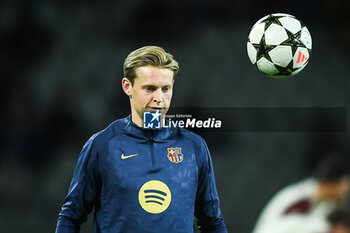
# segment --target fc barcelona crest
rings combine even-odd
[[[174,163],[179,163],[183,161],[184,156],[181,151],[183,149],[179,147],[170,147],[172,148],[167,148],[168,153],[167,156],[170,161]]]

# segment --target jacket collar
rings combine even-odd
[[[135,138],[143,139],[148,141],[152,140],[156,142],[161,142],[170,139],[175,136],[179,132],[179,128],[171,127],[164,127],[157,129],[145,129],[135,124],[131,119],[131,114],[127,117],[122,119],[123,125],[122,131],[126,134]]]

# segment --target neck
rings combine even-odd
[[[137,114],[138,113],[133,113],[132,111],[131,115],[131,119],[137,126],[142,127],[143,127],[143,120],[141,119],[140,118]]]

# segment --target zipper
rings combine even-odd
[[[151,155],[152,167],[154,169],[156,168],[156,164],[154,152],[154,144],[153,135],[153,131],[151,131],[151,134],[149,138],[150,150]]]

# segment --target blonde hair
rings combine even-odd
[[[134,80],[136,77],[136,69],[140,67],[147,66],[154,66],[169,69],[173,71],[174,75],[178,72],[179,68],[178,62],[175,60],[171,54],[166,52],[163,48],[156,46],[146,46],[138,49],[130,53],[125,60],[123,68],[124,73],[124,77],[128,78],[133,85]]]

